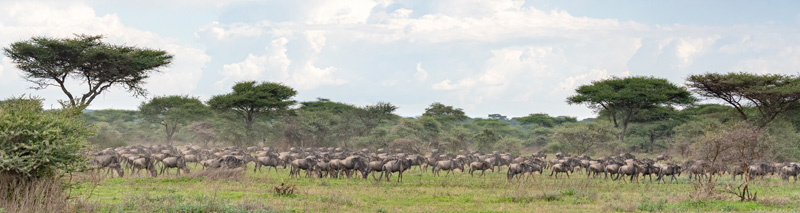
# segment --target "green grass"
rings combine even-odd
[[[287,170],[254,173],[250,170],[240,178],[233,180],[212,181],[202,177],[178,176],[174,175],[155,178],[140,177],[104,178],[96,186],[87,178],[80,178],[70,192],[94,211],[123,212],[137,211],[178,212],[321,211],[349,212],[492,211],[526,212],[535,211],[668,211],[678,212],[691,211],[742,211],[763,210],[790,211],[800,208],[800,187],[796,184],[775,178],[755,181],[751,186],[752,190],[758,192],[759,202],[738,202],[731,198],[726,201],[696,199],[692,198],[693,188],[687,177],[681,177],[678,184],[659,184],[645,180],[639,184],[623,183],[600,179],[588,179],[580,173],[573,174],[570,179],[562,178],[556,179],[547,177],[548,172],[526,182],[508,182],[505,178],[505,170],[494,173],[487,172],[487,177],[473,178],[466,173],[458,173],[454,176],[433,177],[430,173],[415,168],[404,174],[404,183],[395,183],[396,174],[392,176],[392,182],[358,179],[345,179],[289,178]],[[280,196],[273,193],[273,187],[284,181],[288,184],[294,184],[298,190],[294,195]],[[720,181],[720,190],[727,183],[733,183],[728,175]],[[196,172],[201,168],[191,168]]]

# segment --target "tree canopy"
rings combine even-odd
[[[232,88],[233,90],[231,93],[213,96],[207,103],[210,107],[216,111],[226,113],[231,113],[243,121],[245,125],[245,133],[247,142],[251,142],[255,139],[253,133],[252,127],[257,118],[262,117],[270,117],[281,111],[286,111],[292,105],[297,102],[291,99],[298,93],[292,88],[279,83],[269,82],[258,83],[255,81],[246,81],[235,84]]]
[[[452,106],[445,105],[438,102],[436,102],[431,104],[428,108],[425,109],[423,116],[429,116],[435,118],[441,122],[445,123],[453,121],[463,121],[468,119],[468,118],[462,108],[456,108]]]
[[[798,107],[798,102],[800,99],[800,77],[793,75],[769,74],[760,75],[740,72],[724,74],[710,73],[699,75],[691,75],[687,80],[689,81],[688,85],[699,95],[710,98],[721,99],[735,108],[741,118],[746,121],[753,123],[759,128],[763,128],[780,114]],[[756,113],[750,113],[749,108],[755,108]]]
[[[592,84],[580,86],[576,91],[576,95],[567,98],[568,104],[586,104],[591,108],[604,111],[608,113],[615,127],[622,128],[618,138],[623,142],[628,125],[632,118],[637,115],[640,111],[662,105],[686,105],[694,103],[696,99],[685,89],[677,86],[664,79],[652,77],[629,77],[621,78],[615,77],[610,79],[598,81],[594,81]]]
[[[534,125],[532,124],[539,125],[545,127],[553,127],[561,125],[566,123],[570,123],[577,122],[577,118],[573,117],[565,116],[552,117],[547,114],[543,113],[534,113],[536,114],[531,114],[527,116],[516,118],[522,125]]]
[[[34,37],[29,40],[12,43],[9,48],[4,48],[5,55],[11,59],[23,73],[26,80],[35,84],[34,89],[43,89],[53,85],[59,87],[68,98],[62,105],[84,109],[99,95],[113,86],[119,86],[138,96],[145,96],[147,92],[143,85],[150,74],[171,63],[173,56],[164,51],[103,43],[101,40],[103,36],[78,35],[74,38],[62,38]],[[84,91],[70,91],[68,84],[69,79],[78,79],[86,86]]]
[[[185,96],[163,96],[161,97],[155,97],[147,102],[143,102],[139,107],[140,112],[145,121],[163,126],[166,134],[166,141],[170,145],[174,134],[178,130],[179,126],[185,125],[189,122],[199,120],[211,113],[206,106],[197,98]]]

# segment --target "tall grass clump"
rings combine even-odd
[[[63,211],[68,204],[66,194],[62,192],[65,187],[60,180],[63,175],[74,172],[83,170],[86,163],[86,159],[83,154],[87,147],[87,137],[93,134],[93,129],[84,124],[83,120],[76,117],[80,112],[69,108],[60,110],[43,110],[41,99],[31,98],[11,98],[0,102],[0,209],[12,212],[52,212]]]

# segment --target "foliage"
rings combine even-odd
[[[473,136],[473,139],[476,143],[476,148],[477,150],[486,151],[493,151],[490,149],[494,148],[496,142],[502,139],[502,136],[496,134],[496,132],[490,129],[483,129],[483,130],[477,133]]]
[[[523,134],[521,128],[514,127],[509,123],[505,121],[494,119],[488,119],[476,118],[471,124],[471,128],[479,132],[482,129],[490,129],[502,137],[522,137]]]
[[[544,146],[548,144],[552,141],[552,137],[556,129],[541,126],[533,125],[528,131],[528,135],[526,139],[522,144],[527,147],[534,146]]]
[[[693,154],[692,145],[698,142],[702,137],[715,131],[718,129],[722,128],[722,123],[714,119],[706,118],[702,118],[700,119],[692,120],[675,127],[673,130],[675,133],[672,137],[672,150],[685,158]]]
[[[52,86],[60,87],[67,97],[68,101],[61,103],[72,108],[84,109],[100,94],[113,86],[120,86],[137,96],[146,96],[147,90],[143,87],[145,79],[154,71],[171,63],[173,56],[164,51],[142,48],[109,44],[101,42],[102,36],[78,35],[74,38],[60,38],[34,37],[29,40],[12,43],[9,48],[4,48],[5,55],[10,58],[17,67],[24,72],[24,78],[28,81],[36,84],[35,89],[42,89]],[[84,85],[88,86],[85,92],[70,91],[68,84],[69,79],[80,79]]]
[[[226,94],[213,96],[208,102],[208,105],[217,112],[227,114],[226,118],[230,120],[239,120],[244,122],[244,134],[235,142],[248,144],[252,143],[256,138],[253,131],[253,125],[257,119],[269,119],[281,112],[288,110],[288,107],[296,103],[296,101],[290,99],[295,96],[297,92],[293,89],[280,83],[266,82],[258,84],[254,81],[247,81],[238,83],[232,87],[233,92]]]
[[[800,77],[794,75],[766,74],[760,75],[740,72],[724,74],[710,73],[699,75],[691,75],[687,80],[689,81],[688,85],[693,88],[695,92],[702,96],[712,98],[721,99],[735,108],[741,118],[746,121],[756,124],[758,128],[763,128],[779,115],[787,111],[798,107],[798,102],[800,99]],[[747,108],[751,106],[755,108],[754,113]]]
[[[84,125],[84,121],[75,117],[75,109],[51,110],[46,111],[42,109],[41,100],[37,99],[13,98],[0,104],[0,156],[4,156],[0,162],[0,172],[7,175],[29,178],[51,177],[60,174],[82,170],[86,160],[83,154],[87,147],[86,138],[94,133],[92,128]]]
[[[521,153],[522,145],[522,140],[517,138],[507,137],[502,139],[494,144],[494,150],[512,153],[513,154],[518,155]]]
[[[514,119],[518,120],[522,125],[536,125],[546,127],[554,127],[562,125],[566,123],[572,123],[577,122],[577,118],[573,117],[565,116],[552,117],[547,114],[543,113],[530,114],[530,115]]]
[[[631,121],[634,125],[632,127],[630,132],[631,134],[640,136],[645,139],[643,143],[639,144],[640,150],[647,152],[652,152],[656,145],[656,141],[659,140],[666,139],[674,133],[674,127],[675,127],[685,122],[689,118],[678,111],[671,107],[659,106],[644,110],[635,116]]]
[[[650,77],[633,77],[619,78],[615,77],[610,79],[599,81],[594,81],[592,84],[580,86],[576,91],[576,95],[567,98],[567,102],[571,104],[586,104],[591,108],[599,111],[603,110],[609,115],[615,127],[621,128],[619,135],[620,141],[624,141],[625,136],[629,122],[639,113],[643,110],[658,106],[669,105],[686,105],[694,103],[695,100],[688,91],[671,83],[665,79]]]
[[[440,123],[450,123],[460,121],[464,121],[468,119],[468,118],[462,108],[456,108],[452,106],[445,105],[438,102],[436,102],[431,104],[428,108],[425,109],[423,116],[432,117],[436,118]]]
[[[179,127],[186,124],[191,121],[199,120],[211,113],[206,106],[197,98],[185,96],[163,96],[161,97],[153,97],[149,102],[144,102],[138,107],[141,115],[145,121],[163,126],[165,131],[167,144],[171,144],[174,133],[177,132]]]
[[[603,148],[604,145],[613,140],[614,136],[617,132],[609,124],[601,122],[593,122],[589,123],[585,122],[581,122],[577,123],[569,123],[557,129],[552,137],[567,149],[562,151],[574,152],[578,154],[582,154],[592,152],[600,148]]]
[[[773,147],[771,155],[767,156],[768,159],[777,162],[795,162],[800,160],[800,134],[795,130],[796,128],[790,122],[779,120],[777,120],[770,123],[766,130],[768,139],[766,140],[773,142]]]

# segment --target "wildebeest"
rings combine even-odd
[[[481,171],[481,174],[478,176],[484,176],[485,170],[489,169],[493,169],[492,165],[488,162],[479,160],[480,161],[477,161],[470,163],[470,168],[469,172],[472,177],[474,177],[474,176],[473,172],[479,170]]]
[[[655,164],[654,166],[657,168],[658,172],[658,177],[655,181],[663,181],[665,184],[664,176],[670,176],[670,182],[671,184],[674,179],[677,183],[677,179],[676,176],[680,174],[681,170],[681,166],[680,165],[670,164]]]
[[[257,169],[260,173],[262,165],[263,166],[272,167],[274,168],[276,173],[277,173],[277,166],[281,165],[280,164],[280,161],[277,156],[273,155],[269,155],[266,157],[259,157],[255,159],[254,173],[255,173]]]
[[[565,173],[569,179],[569,173],[571,173],[574,171],[572,165],[565,163],[558,163],[560,164],[556,164],[551,167],[552,168],[550,176],[552,177],[555,173],[555,178],[558,178],[559,173]]]
[[[179,157],[168,157],[163,159],[162,162],[163,166],[161,170],[160,174],[164,174],[165,170],[167,175],[168,173],[170,168],[176,168],[177,170],[177,174],[180,175],[180,170],[184,170],[185,173],[190,173],[190,169],[186,166],[184,158],[181,156],[177,156]]]
[[[94,158],[90,161],[90,165],[92,165],[94,170],[97,171],[104,169],[106,170],[106,174],[110,173],[111,169],[114,169],[117,173],[119,177],[124,177],[124,170],[122,169],[118,155],[99,155]]]
[[[155,160],[151,157],[147,156],[145,157],[136,159],[132,161],[132,173],[134,173],[138,175],[141,170],[143,169],[150,173],[152,177],[156,177],[157,176],[157,172],[155,168],[154,161]]]
[[[640,174],[642,170],[643,172],[643,167],[638,163],[633,162],[635,163],[629,163],[625,165],[619,167],[618,172],[619,177],[617,180],[618,182],[621,178],[625,183],[626,181],[624,180],[625,176],[631,176],[630,179],[631,183],[635,178],[638,184],[638,182],[639,172]]]
[[[458,168],[463,168],[463,166],[459,164],[459,162],[455,160],[445,160],[443,161],[437,161],[434,165],[432,169],[434,176],[439,176],[439,171],[441,170],[445,170],[447,171],[446,176],[447,177],[452,170],[455,176],[454,170]]]
[[[781,178],[787,181],[788,181],[790,176],[794,178],[794,182],[797,182],[797,176],[800,175],[800,167],[796,164],[791,164],[781,167],[780,170]]]
[[[411,164],[412,163],[410,159],[398,159],[387,162],[383,166],[382,173],[381,171],[381,176],[382,178],[385,172],[387,182],[391,181],[390,180],[390,175],[395,172],[398,172],[398,181],[396,182],[402,182],[403,176],[403,172],[408,169],[410,168]]]
[[[313,156],[309,156],[309,157],[298,159],[293,160],[291,163],[290,177],[297,176],[299,177],[300,170],[305,170],[306,172],[306,176],[310,176],[310,171],[315,165],[315,159]]]

